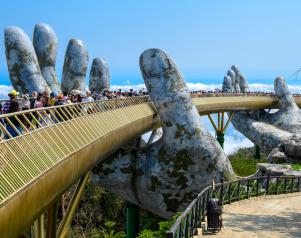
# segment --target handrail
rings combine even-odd
[[[84,102],[67,104],[55,106],[32,109],[10,113],[0,115],[0,129],[3,133],[0,135],[0,141],[3,141],[3,139],[10,139],[14,137],[20,136],[51,125],[67,121],[90,114],[107,111],[110,110],[125,107],[132,105],[136,105],[140,103],[149,102],[149,96],[135,96],[137,97],[120,98],[116,99],[104,100],[99,100],[92,102]],[[4,124],[10,126],[11,131],[9,131],[5,128]],[[34,126],[34,124],[38,124],[38,127]],[[31,120],[35,122],[31,124]]]
[[[204,223],[207,210],[207,203],[210,198],[218,198],[220,205],[229,204],[233,202],[251,198],[252,197],[257,197],[267,195],[276,195],[297,192],[301,192],[301,176],[263,176],[261,177],[254,177],[250,178],[218,183],[214,187],[210,185],[204,188],[198,195],[181,214],[173,224],[169,231],[166,232],[166,238],[172,238],[193,237],[197,232],[197,227],[198,229],[203,221]]]

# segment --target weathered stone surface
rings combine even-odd
[[[109,158],[99,165],[93,176],[94,182],[119,195],[129,201],[162,217],[168,218],[177,211],[183,210],[196,195],[200,191],[214,180],[218,181],[223,177],[227,180],[234,179],[234,174],[225,153],[215,139],[204,126],[201,122],[199,114],[190,97],[189,91],[183,78],[172,59],[161,50],[157,49],[148,49],[140,56],[140,68],[151,98],[159,114],[163,129],[163,137],[149,146],[134,150],[130,155],[119,158]]]
[[[95,58],[93,60],[90,72],[90,75],[89,88],[91,92],[96,91],[96,93],[99,93],[106,89],[109,89],[110,87],[110,75],[109,66],[106,61],[102,58]]]
[[[72,90],[77,90],[84,91],[85,85],[85,80],[88,62],[88,58],[89,59],[87,50],[84,45],[84,43],[80,40],[75,39],[71,39],[68,44],[67,50],[66,51],[63,69],[62,79],[61,86],[62,92],[66,92],[68,93]]]
[[[269,113],[264,110],[242,111],[236,112],[232,120],[234,127],[256,144],[263,150],[269,153],[274,149],[277,148],[270,157],[271,161],[280,159],[282,153],[284,158],[288,161],[292,161],[300,158],[301,152],[301,140],[300,136],[301,128],[301,115],[300,111],[287,87],[286,83],[283,77],[276,77],[274,85],[275,93],[279,101],[280,110],[275,113]],[[231,73],[226,76],[223,83],[223,90],[231,92],[246,92],[248,87],[247,82],[243,77],[239,77],[237,82],[234,86],[232,82],[237,79],[236,75],[238,71],[233,69],[234,74]],[[239,90],[236,89],[237,85],[239,85]],[[232,69],[238,68],[232,66]],[[285,148],[282,150],[279,148]]]
[[[35,25],[33,37],[33,44],[38,60],[41,72],[44,78],[52,91],[58,93],[60,90],[60,86],[58,80],[57,74],[55,68],[57,53],[57,37],[53,29],[49,25],[42,23]]]
[[[286,164],[274,164],[262,163],[258,163],[257,166],[259,170],[260,173],[264,176],[270,175],[271,176],[279,176],[283,175],[284,176],[301,176],[301,171],[299,171],[293,170],[291,166]]]
[[[40,70],[36,54],[31,41],[26,33],[21,29],[17,27],[12,26],[5,29],[5,47],[7,63],[8,68],[11,82],[13,86],[18,92],[23,93],[30,93],[34,91],[41,92],[50,90],[40,71]]]

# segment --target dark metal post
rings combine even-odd
[[[291,182],[291,193],[293,193],[294,179],[294,177],[292,175]]]
[[[297,191],[300,192],[300,176],[298,179],[298,187]]]
[[[188,233],[189,235],[188,231],[189,233],[189,215],[186,216],[185,227],[184,232],[185,238],[187,237],[188,238]]]
[[[138,207],[135,205],[128,202],[127,204],[126,211],[126,238],[134,238],[138,236],[139,230],[139,207]]]
[[[228,192],[229,198],[229,204],[231,204],[231,184],[232,184],[230,181],[229,186]]]
[[[279,177],[277,177],[276,180],[276,193],[278,196],[279,192]]]
[[[258,197],[259,193],[259,178],[257,178],[256,181],[256,197]]]
[[[266,195],[269,195],[269,188],[270,178],[270,174],[268,174],[266,184]]]
[[[240,201],[240,182],[238,179],[237,193],[238,195],[236,196],[238,196],[237,200]]]
[[[223,206],[223,202],[224,192],[224,180],[222,177],[221,181],[221,185],[220,200],[220,205]]]
[[[249,199],[250,195],[249,186],[250,188],[250,181],[248,178],[247,183],[247,199]]]
[[[285,190],[284,192],[286,195],[287,191],[287,177],[285,177]]]

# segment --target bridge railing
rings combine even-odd
[[[119,128],[113,123],[124,123],[123,118],[128,115],[120,115],[124,108],[150,102],[148,96],[119,99],[80,103],[22,111],[8,114],[4,114],[0,116],[0,130],[1,132],[0,141],[0,205],[14,194],[40,176],[53,166],[57,164],[64,158],[84,146],[89,144],[104,134],[109,132],[109,129],[103,129],[103,127],[110,128]],[[112,115],[119,115],[112,123]]]
[[[208,200],[212,198],[219,198],[220,205],[229,204],[233,202],[266,195],[274,195],[298,192],[301,192],[301,177],[291,176],[264,176],[260,177],[252,177],[245,179],[241,179],[229,182],[224,182],[209,186],[202,190],[181,215],[177,219],[169,231],[166,232],[166,238],[173,238],[192,237],[197,234],[197,229],[201,227],[201,224],[206,222],[207,206]]]
[[[132,97],[116,99],[96,101],[94,102],[88,102],[74,103],[57,106],[49,107],[45,107],[36,109],[26,110],[13,113],[4,114],[0,115],[0,128],[1,132],[0,137],[0,141],[11,139],[15,137],[24,135],[33,131],[56,124],[71,120],[76,118],[81,117],[92,114],[106,111],[139,104],[147,102],[150,100],[148,96],[138,96],[136,97]]]

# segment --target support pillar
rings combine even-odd
[[[217,132],[216,136],[218,137],[216,138],[222,148],[224,149],[224,133],[219,131],[220,132]]]
[[[45,238],[45,223],[44,214],[41,214],[39,218],[34,222],[34,237],[37,238]]]
[[[57,231],[57,238],[62,238],[66,237],[67,233],[79,203],[81,199],[82,195],[84,191],[84,188],[87,182],[91,172],[90,171],[86,173],[79,181],[69,204],[65,215],[62,220]]]
[[[255,159],[256,159],[260,160],[261,158],[260,151],[260,147],[256,145],[255,146]]]
[[[212,118],[210,114],[208,114],[208,117],[211,123],[215,130],[216,134],[216,138],[222,148],[224,148],[224,143],[225,139],[224,136],[225,132],[229,125],[234,115],[234,112],[231,112],[227,121],[225,122],[224,112],[219,112],[217,116],[218,116],[218,120],[217,125],[215,123]]]
[[[139,232],[139,207],[135,205],[128,202],[127,201],[126,210],[126,238],[135,238],[138,236]]]
[[[56,237],[56,232],[57,226],[56,228],[57,218],[57,202],[52,203],[48,209],[47,218],[47,224],[46,229],[47,227],[46,234],[46,238],[51,238]]]

